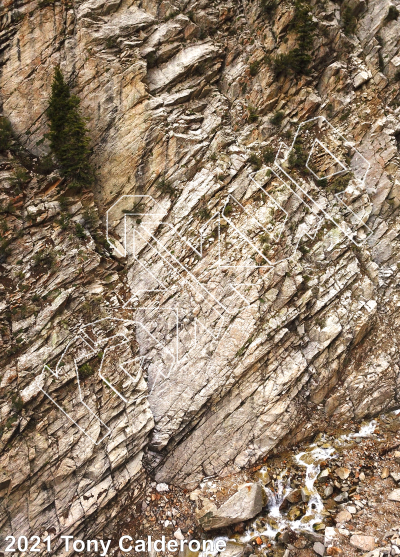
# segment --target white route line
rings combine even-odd
[[[326,147],[322,142],[317,139],[315,139],[313,143],[305,165],[307,169],[311,172],[318,181],[331,178],[334,176],[341,174],[350,170],[350,169],[345,166],[340,160],[328,149]],[[314,172],[309,166],[309,162],[313,152],[315,144],[319,144],[337,163],[341,166],[343,170],[335,172],[327,176],[321,178],[317,175]]]
[[[351,211],[355,218],[358,219],[359,223],[366,227],[370,231],[368,236],[361,242],[357,243],[353,238],[356,233],[354,232],[348,233],[346,229],[341,226],[341,224],[336,221],[335,218],[325,211],[325,209],[309,196],[307,192],[280,166],[276,163],[278,167],[293,184],[300,189],[303,194],[307,197],[313,206],[317,207],[318,210],[321,211],[325,218],[335,224],[344,235],[359,248],[372,233],[372,229],[369,228],[340,198],[338,193],[334,196],[350,211]],[[292,190],[295,195],[304,203],[304,201],[300,195],[296,191]],[[312,208],[310,210],[314,212]]]
[[[150,238],[159,246],[170,256],[180,269],[184,271],[188,276],[199,288],[199,290],[204,292],[213,299],[222,310],[224,312],[229,313],[227,308],[216,298],[209,291],[174,255],[150,232]],[[190,282],[183,274],[179,274],[176,268],[153,246],[151,246],[156,252],[163,261],[178,275],[179,279],[183,280],[189,287],[192,286]],[[222,314],[219,311],[214,308],[220,315],[222,318]],[[138,229],[137,233],[143,238]],[[173,229],[172,225],[165,223]],[[202,294],[206,302],[207,304],[204,294]]]
[[[107,432],[100,440],[94,440],[85,429],[80,426],[51,396],[41,387],[39,387],[41,391],[45,394],[66,417],[75,425],[96,445],[100,444],[105,438],[111,434],[111,430],[87,405],[82,399],[78,372],[76,372],[78,382],[78,386],[80,397],[82,403],[97,421],[106,428]],[[46,364],[43,369],[48,369],[53,375],[54,373]],[[74,359],[75,365],[76,367],[76,363]]]
[[[106,240],[123,258],[131,254],[135,263],[157,283],[158,288],[146,288],[146,278],[139,277],[142,286],[121,307],[137,311],[134,319],[104,318],[82,326],[74,337],[67,345],[58,361],[54,371],[45,365],[42,373],[48,372],[59,380],[61,364],[68,351],[72,351],[74,343],[79,343],[79,360],[88,360],[96,354],[102,345],[119,340],[114,344],[105,347],[98,372],[99,377],[125,404],[132,403],[105,376],[105,358],[107,353],[130,343],[125,333],[114,333],[117,324],[129,324],[150,337],[154,343],[150,349],[156,348],[160,356],[161,368],[157,365],[150,394],[160,376],[169,380],[173,368],[179,364],[179,350],[180,312],[184,310],[177,303],[172,307],[159,307],[159,302],[153,302],[145,306],[141,295],[148,293],[175,294],[176,282],[181,287],[185,285],[205,302],[217,315],[216,323],[210,327],[205,325],[194,315],[189,323],[194,329],[194,339],[189,349],[196,347],[200,330],[210,335],[214,341],[222,338],[227,315],[234,316],[252,304],[239,290],[239,286],[257,287],[252,283],[228,283],[234,294],[235,309],[231,310],[206,287],[155,235],[155,231],[161,226],[168,228],[174,240],[187,247],[199,258],[203,258],[203,247],[208,238],[206,232],[214,221],[218,228],[218,251],[217,268],[251,269],[266,268],[270,271],[278,264],[294,257],[304,236],[314,240],[324,220],[330,221],[352,242],[359,247],[373,232],[365,223],[342,199],[344,192],[336,193],[335,197],[354,219],[356,225],[365,227],[369,231],[367,236],[358,243],[353,239],[356,233],[351,230],[354,225],[339,221],[307,193],[299,181],[295,180],[282,165],[288,158],[300,134],[311,130],[306,125],[314,122],[319,124],[320,130],[325,123],[334,134],[333,139],[340,148],[337,137],[343,141],[343,147],[351,147],[354,156],[360,157],[365,164],[361,169],[364,175],[359,181],[363,186],[371,165],[352,144],[348,143],[341,133],[323,117],[314,117],[300,124],[290,147],[281,141],[274,163],[276,169],[265,167],[269,180],[272,173],[281,186],[289,189],[314,216],[317,222],[304,223],[308,231],[302,231],[293,247],[292,255],[274,262],[267,258],[257,244],[225,212],[229,202],[233,203],[255,223],[255,234],[259,237],[261,230],[277,243],[281,240],[289,215],[285,209],[258,181],[259,171],[249,174],[250,180],[284,216],[284,220],[270,230],[261,224],[242,203],[229,193],[221,210],[216,212],[199,230],[199,248],[192,244],[171,223],[162,222],[167,213],[151,195],[123,195],[106,211]],[[304,165],[318,181],[350,171],[320,139],[315,137]],[[227,223],[234,234],[240,238],[239,245],[248,245],[268,264],[258,265],[224,265],[221,254],[221,218]],[[144,318],[157,320],[161,314],[174,315],[175,322],[172,328],[176,333],[172,342],[175,346],[173,352],[160,342],[138,317],[138,311],[145,312]],[[77,358],[73,357],[80,401],[87,409],[91,417],[107,430],[98,442],[64,410],[42,387],[42,391],[96,446],[113,432],[83,400]],[[166,286],[151,265],[140,259],[137,250],[137,240],[143,241],[140,251],[148,248],[154,252],[156,261],[161,262],[172,275],[174,282],[173,287]],[[327,169],[338,165],[343,169],[320,178],[309,165],[316,148],[322,148],[334,161]],[[134,386],[138,385],[140,369],[148,359],[144,354],[119,363],[117,367]],[[128,200],[135,204],[131,210],[123,210],[123,219],[117,214],[116,221],[122,224],[122,246],[110,236],[111,214],[118,210],[118,205],[125,206]],[[139,370],[134,376],[127,371],[127,364],[138,361]],[[94,329],[107,320],[111,327],[105,333]],[[128,237],[132,232],[132,255],[128,250]],[[129,227],[127,222],[137,216],[136,227]],[[149,395],[140,395],[132,402],[137,402]],[[145,203],[146,207],[141,213],[140,203]],[[95,339],[88,335],[90,326]],[[172,363],[167,365],[165,357],[169,358]],[[154,311],[154,317],[145,313]]]
[[[42,373],[46,375],[45,370],[57,379],[61,378],[59,369],[67,352],[72,345],[79,341],[83,342],[90,350],[81,354],[81,359],[88,360],[97,354],[99,348],[106,342],[121,338],[121,342],[105,347],[98,373],[99,378],[114,391],[114,392],[126,405],[130,402],[138,402],[142,397],[138,396],[132,401],[128,400],[119,390],[114,387],[104,374],[103,366],[106,353],[114,349],[124,345],[129,346],[130,340],[125,334],[121,333],[114,334],[95,340],[91,339],[85,330],[83,330],[100,323],[108,321],[116,321],[121,324],[132,325],[139,327],[154,340],[157,347],[164,351],[171,357],[172,361],[170,365],[168,374],[163,376],[167,378],[176,362],[176,358],[172,352],[166,347],[162,345],[158,339],[145,327],[141,321],[116,318],[102,318],[81,327],[76,335],[67,345],[57,363],[54,372],[48,365],[44,365]],[[107,433],[100,440],[96,441],[91,437],[87,430],[79,425],[70,414],[65,411],[44,388],[40,387],[41,391],[96,445],[102,442],[104,438],[110,435],[112,431],[90,407],[85,403],[81,388],[78,363],[75,357],[73,357],[74,364],[79,396],[80,401],[94,418],[103,426],[107,429]],[[128,362],[137,359],[141,360],[140,366],[145,357],[140,357],[127,360],[118,366],[132,382],[137,384],[137,376],[133,377],[124,367]],[[178,354],[178,345],[175,346]],[[90,344],[86,339],[90,339]]]
[[[138,195],[124,195],[119,198],[106,212],[106,238],[110,245],[112,247],[123,257],[127,256],[127,252],[126,248],[127,244],[126,238],[127,234],[126,227],[126,217],[124,220],[124,252],[122,253],[113,242],[110,238],[109,233],[109,216],[112,209],[118,205],[122,200],[126,198],[135,199],[139,199],[140,201],[136,203],[138,205],[144,199],[152,201],[155,205],[159,206],[158,202],[151,196],[147,195]],[[141,217],[145,216],[158,217],[164,218],[165,214],[164,212],[156,213],[140,213],[125,211],[124,210],[125,216],[136,216]]]

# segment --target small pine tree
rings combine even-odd
[[[12,143],[12,130],[10,122],[4,117],[0,117],[0,151],[6,151],[11,147]]]
[[[89,161],[90,153],[88,132],[85,121],[79,110],[80,100],[77,96],[71,95],[69,86],[65,81],[60,68],[56,66],[51,89],[51,95],[47,112],[50,123],[50,146],[61,167],[62,174],[80,184],[92,182],[93,172]]]

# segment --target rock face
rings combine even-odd
[[[387,4],[379,0],[354,3],[354,33],[345,27],[338,5],[330,1],[309,6],[316,25],[310,69],[304,76],[284,71],[275,76],[273,59],[296,45],[295,8],[279,3],[272,15],[255,1],[151,0],[125,1],[82,0],[74,2],[25,0],[6,2],[1,8],[1,104],[23,149],[15,159],[6,152],[0,162],[2,226],[0,295],[1,321],[1,535],[92,534],[104,530],[123,506],[139,500],[147,470],[158,482],[194,488],[205,475],[224,475],[251,465],[279,445],[296,442],[324,428],[327,422],[339,424],[394,407],[398,402],[398,316],[400,174],[398,170],[398,19],[387,19]],[[54,67],[58,64],[82,101],[82,112],[89,120],[97,178],[93,193],[76,194],[56,174],[39,174],[36,158],[48,153],[46,109]],[[14,172],[22,164],[31,174],[17,189]],[[102,224],[92,222],[97,209]],[[107,234],[115,249],[103,241]]]
[[[199,522],[203,529],[207,531],[218,528],[222,528],[229,525],[251,519],[261,512],[264,505],[264,499],[265,497],[263,488],[261,484],[256,483],[244,486],[240,489],[222,505],[218,508],[213,505],[205,506],[205,511],[198,511]]]

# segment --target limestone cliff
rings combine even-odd
[[[398,310],[400,173],[398,169],[400,45],[397,7],[383,0],[299,3],[266,1],[148,0],[10,0],[1,6],[1,103],[15,133],[14,148],[0,159],[2,216],[1,291],[1,535],[99,533],[124,505],[140,500],[146,473],[160,481],[192,488],[206,475],[225,475],[250,465],[282,443],[295,442],[324,429],[323,425],[371,415],[398,405]],[[79,98],[91,132],[96,179],[94,188],[78,193],[56,173],[40,169],[48,149],[46,112],[54,66],[59,65]],[[299,45],[310,59],[302,71],[294,70],[291,56]],[[306,51],[305,28],[312,42]]]

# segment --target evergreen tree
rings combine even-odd
[[[47,112],[50,123],[50,146],[60,165],[62,173],[67,177],[81,184],[91,182],[93,178],[93,174],[89,159],[90,153],[88,133],[85,120],[81,115],[79,110],[80,100],[77,96],[71,95],[69,86],[65,81],[60,68],[56,66],[51,89],[51,95]]]
[[[0,151],[6,151],[11,147],[12,143],[12,130],[10,122],[4,117],[0,117]]]

